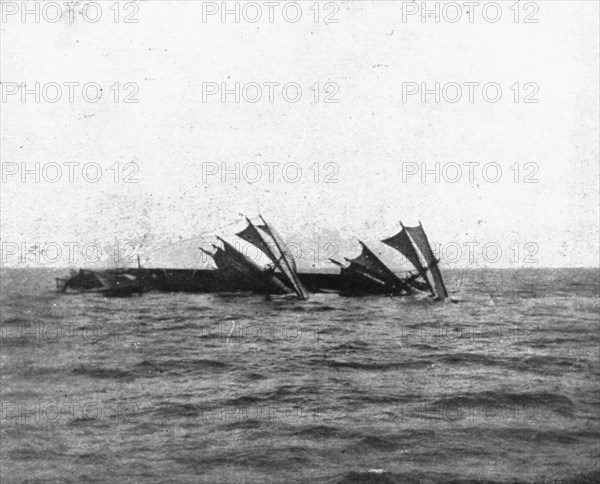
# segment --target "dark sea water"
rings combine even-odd
[[[509,270],[447,271],[448,285],[460,303],[436,304],[427,299],[378,297],[344,298],[330,294],[315,295],[306,303],[283,297],[149,293],[139,297],[116,299],[93,295],[60,295],[53,293],[55,271],[2,270],[2,374],[1,481],[41,483],[259,483],[598,482],[600,405],[599,370],[599,274],[597,270]]]

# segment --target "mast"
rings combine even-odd
[[[198,247],[199,249],[200,250],[205,254],[211,257],[215,254],[207,250],[202,247]]]
[[[213,262],[216,266],[215,255],[216,257],[216,252],[214,253],[207,250],[202,247],[198,247],[200,251],[210,257],[209,261],[205,261],[208,262],[209,262],[211,258]],[[201,258],[202,262],[205,262],[204,257]],[[215,244],[212,245],[215,247],[217,247],[213,245]]]
[[[309,297],[308,293],[300,281],[296,273],[292,268],[279,242],[275,232],[271,228],[263,217],[260,214],[259,216],[264,225],[268,230],[281,256],[278,262],[280,263],[282,259],[283,260],[289,272],[289,277],[290,277],[296,291],[299,299],[303,300],[307,300]]]
[[[345,268],[344,264],[334,259],[329,258],[329,261],[341,268],[343,269]]]
[[[432,296],[436,297],[436,293],[433,286],[431,282],[427,276],[427,268],[423,267],[419,259],[419,267],[416,267],[418,271],[426,283],[430,291]],[[409,233],[404,225],[402,221],[400,221],[400,225],[407,235],[407,239],[416,255],[416,248],[414,243],[411,238]],[[418,261],[418,254],[417,259]]]
[[[419,219],[419,226],[422,232],[425,241],[433,257],[433,261],[429,264],[429,269],[434,279],[434,283],[435,283],[438,294],[438,298],[444,299],[448,297],[449,295],[438,266],[440,259],[435,257],[432,250],[427,236],[423,228],[421,221]]]
[[[427,264],[427,269],[431,275],[435,288],[435,295],[437,299],[442,300],[448,297],[448,292],[443,281],[439,267],[439,259],[436,258],[432,251],[431,246],[420,221],[419,222],[419,226],[413,227],[403,227],[414,242],[420,251]]]

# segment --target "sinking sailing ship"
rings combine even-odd
[[[391,270],[367,245],[360,241],[361,254],[353,259],[346,259],[346,263],[332,261],[342,268],[339,274],[318,272],[310,273],[299,273],[293,256],[286,248],[286,244],[276,230],[261,216],[258,224],[246,217],[247,227],[234,235],[258,249],[270,262],[266,268],[258,264],[235,245],[218,236],[219,244],[213,244],[214,251],[199,248],[214,260],[217,269],[142,269],[138,257],[138,268],[95,271],[82,269],[78,272],[73,271],[70,278],[57,278],[57,291],[62,292],[72,291],[101,293],[106,295],[123,296],[154,290],[170,292],[180,291],[206,293],[235,292],[254,292],[262,294],[294,294],[301,300],[307,300],[310,293],[328,293],[335,292],[347,295],[380,294],[398,296],[412,295],[420,291],[429,291],[436,300],[445,300],[448,296],[439,267],[439,261],[434,255],[422,225],[414,227],[403,227],[399,233],[381,241],[402,254],[413,266],[417,273],[409,272],[404,278]]]
[[[265,270],[228,242],[225,239],[218,237],[223,247],[213,244],[215,251],[213,252],[201,248],[199,249],[211,257],[214,261],[221,280],[225,282],[226,291],[250,291],[262,294],[286,294],[292,292],[269,270]]]
[[[439,267],[439,260],[435,256],[420,221],[417,227],[405,227],[401,222],[402,230],[397,234],[381,241],[401,253],[416,268],[417,274],[409,273],[408,277],[401,278],[385,265],[363,242],[358,241],[362,248],[361,254],[353,259],[346,259],[347,265],[334,260],[330,261],[341,267],[340,286],[342,292],[349,295],[370,294],[410,295],[417,291],[429,290],[434,298],[440,302],[449,297]]]
[[[201,248],[201,250],[212,257],[218,270],[223,272],[224,276],[254,291],[279,294],[295,293],[298,299],[305,300],[309,298],[309,294],[298,276],[296,263],[292,255],[285,250],[285,243],[277,231],[260,215],[262,224],[256,225],[246,216],[247,227],[235,235],[261,251],[272,263],[271,267],[263,269],[234,246],[222,238],[218,237],[224,247],[215,246],[216,252],[212,253]]]

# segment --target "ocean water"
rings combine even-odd
[[[322,293],[303,303],[284,296],[149,293],[139,297],[120,299],[91,295],[62,295],[53,293],[56,271],[4,269],[2,275],[1,401],[1,482],[56,483],[114,482],[123,483],[291,483],[598,482],[600,424],[599,351],[599,272],[595,270],[502,270],[446,271],[449,287],[459,303],[436,304],[428,299],[377,297],[348,298]]]

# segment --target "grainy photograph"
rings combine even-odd
[[[287,1],[104,0],[0,1],[1,310],[0,315],[0,483],[361,484],[588,484],[600,482],[600,314],[599,3],[595,1],[493,1],[309,0]]]

